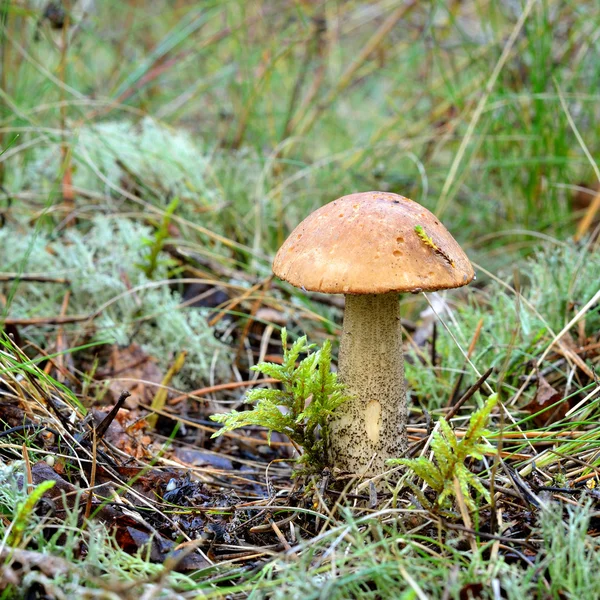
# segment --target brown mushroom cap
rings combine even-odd
[[[417,203],[400,195],[382,192],[365,192],[344,196],[318,209],[298,225],[281,247],[274,260],[273,271],[279,278],[310,291],[347,294],[377,294],[391,292],[406,292],[429,291],[459,287],[468,284],[474,277],[474,271],[465,253],[447,230],[432,213]]]

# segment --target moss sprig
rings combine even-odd
[[[446,252],[437,245],[433,240],[426,232],[422,225],[415,225],[414,231],[424,244],[433,249],[434,252],[442,257],[450,266],[455,267],[455,263]]]
[[[473,511],[477,508],[468,487],[472,487],[490,502],[490,492],[483,486],[477,477],[468,468],[465,463],[468,458],[482,459],[485,452],[489,451],[491,447],[485,440],[485,436],[490,432],[486,430],[490,414],[497,402],[497,394],[492,394],[483,406],[472,415],[467,429],[464,436],[459,440],[447,421],[442,417],[439,422],[439,431],[434,433],[431,445],[434,459],[419,457],[415,459],[391,459],[390,464],[407,465],[437,493],[437,503],[441,506],[448,506],[450,497],[456,494],[453,480],[458,479],[460,489],[469,510]]]
[[[224,426],[212,436],[217,437],[233,430],[252,425],[265,426],[269,431],[269,441],[273,431],[284,434],[304,451],[299,461],[309,470],[318,470],[329,464],[326,455],[328,428],[328,421],[334,410],[348,398],[341,383],[337,379],[337,374],[331,371],[331,344],[327,340],[320,349],[313,351],[316,345],[308,343],[306,336],[301,337],[287,348],[287,331],[283,329],[281,335],[283,350],[282,365],[263,362],[251,368],[282,383],[280,389],[254,389],[247,393],[246,402],[255,406],[250,410],[211,415],[211,419]],[[309,354],[298,363],[300,355],[305,353]]]

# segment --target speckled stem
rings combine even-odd
[[[340,406],[336,417],[331,424],[330,448],[333,465],[345,471],[371,476],[378,475],[388,468],[385,463],[386,459],[399,457],[407,446],[406,423],[406,396],[398,293],[388,293],[376,295],[347,295],[339,357],[339,377],[353,398]]]

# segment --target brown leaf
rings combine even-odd
[[[152,358],[141,349],[139,345],[133,343],[124,348],[113,347],[108,367],[101,372],[102,377],[115,379],[108,386],[115,402],[124,389],[131,393],[131,397],[127,399],[125,406],[129,408],[136,408],[139,403],[150,404],[163,378],[163,374]],[[151,385],[153,383],[158,385]]]
[[[541,427],[549,425],[558,421],[564,418],[569,409],[569,403],[564,401],[554,407],[553,405],[562,399],[562,394],[552,387],[544,377],[540,375],[538,377],[538,388],[535,396],[523,409],[534,415],[533,420],[536,426]]]
[[[460,589],[459,596],[460,600],[474,600],[483,597],[484,586],[480,583],[467,583]]]
[[[37,486],[42,482],[50,480],[55,482],[55,485],[42,496],[52,504],[56,508],[57,514],[61,514],[64,510],[75,508],[78,494],[82,490],[66,480],[44,461],[38,461],[31,469],[33,484]],[[120,512],[112,507],[107,505],[99,508],[95,513],[95,517],[109,525],[111,525],[118,518],[122,516]],[[109,488],[102,489],[102,486],[98,486],[95,491],[100,495],[107,495],[110,493]],[[79,506],[84,506],[88,497],[88,493],[82,492]]]
[[[126,481],[132,490],[154,502],[158,496],[162,494],[161,490],[166,486],[167,482],[173,477],[173,473],[156,469],[149,469],[144,467],[126,466],[113,466],[110,471],[105,469],[102,465],[98,464],[97,467],[96,479],[97,483],[109,483],[114,482],[114,476],[111,472],[117,472],[122,480]]]
[[[150,562],[163,563],[168,559],[175,560],[175,570],[180,572],[191,571],[207,567],[211,564],[202,556],[196,552],[191,552],[190,549],[180,549],[175,547],[175,543],[160,535],[151,535],[138,529],[132,527],[128,527],[126,532],[120,532],[124,542],[128,542],[127,551],[133,553],[132,545],[138,549],[143,549],[150,548]]]
[[[0,403],[0,423],[7,425],[0,427],[2,430],[22,425],[27,422],[24,409],[4,399]]]
[[[112,421],[107,430],[103,436],[103,440],[113,445],[129,455],[139,459],[147,458],[151,456],[148,449],[150,440],[145,436],[143,431],[144,423],[140,419],[139,411],[130,411],[126,409],[121,409],[117,414],[116,418]],[[110,410],[106,409],[101,410],[93,409],[92,412],[96,425],[104,419]]]

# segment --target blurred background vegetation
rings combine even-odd
[[[383,189],[409,196],[435,211],[475,254],[502,244],[501,260],[509,236],[512,250],[525,250],[538,243],[537,232],[564,237],[573,232],[589,200],[583,189],[595,187],[597,176],[566,115],[569,111],[592,156],[597,155],[600,66],[598,58],[599,7],[595,2],[509,1],[436,2],[360,1],[122,1],[66,0],[62,3],[27,0],[2,0],[0,12],[2,23],[2,147],[12,144],[2,157],[3,197],[14,197],[13,217],[52,205],[52,213],[65,216],[63,174],[71,170],[79,219],[100,211],[130,211],[138,207],[119,191],[123,187],[163,210],[174,195],[180,197],[180,214],[221,234],[260,261],[276,250],[290,228],[318,205],[354,190]],[[220,246],[219,240],[200,236],[205,252]]]
[[[182,339],[191,340],[189,356],[177,383],[185,386],[228,376],[219,358],[233,340],[225,323],[215,337],[214,324],[187,307],[191,276],[228,286],[221,308],[236,320],[263,303],[284,311],[299,332],[316,328],[332,334],[340,312],[284,285],[285,294],[268,292],[271,257],[292,228],[316,207],[346,193],[376,189],[400,193],[424,204],[442,219],[480,269],[463,342],[484,315],[498,331],[492,350],[501,364],[515,343],[513,334],[494,315],[518,322],[519,333],[539,340],[540,317],[514,305],[514,290],[502,305],[507,284],[483,291],[489,272],[505,277],[515,289],[534,288],[539,309],[552,308],[554,316],[544,315],[559,329],[594,291],[594,260],[588,261],[587,247],[567,242],[572,237],[589,240],[595,224],[599,172],[594,160],[599,148],[600,6],[595,2],[532,0],[527,2],[483,0],[465,2],[256,0],[80,1],[1,0],[0,9],[2,63],[0,117],[0,196],[2,269],[13,273],[41,272],[70,278],[73,294],[71,309],[79,314],[95,312],[94,340],[125,343],[134,338],[164,366],[171,365]],[[64,298],[62,289],[17,281],[4,288],[4,315],[23,318],[58,313]],[[439,400],[450,382],[434,393],[428,372],[413,375]],[[423,302],[414,298],[404,304],[407,316],[416,318]],[[25,336],[41,343],[48,330],[25,328]],[[456,369],[463,368],[461,353],[449,337],[447,352],[456,351]]]

